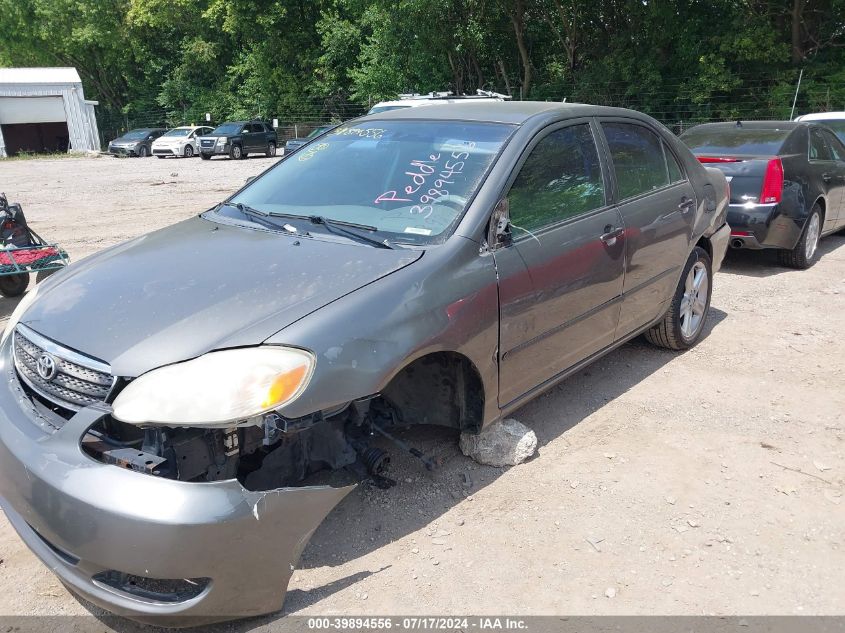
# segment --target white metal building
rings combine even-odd
[[[0,157],[23,152],[52,152],[74,150],[101,150],[94,109],[98,102],[85,100],[80,77],[75,68],[65,67],[61,68],[0,68]]]

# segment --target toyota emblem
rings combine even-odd
[[[52,380],[56,375],[58,371],[58,366],[55,358],[51,355],[45,352],[38,357],[36,364],[36,369],[38,374],[43,380],[48,381]]]

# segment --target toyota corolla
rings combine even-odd
[[[375,114],[342,125],[276,164],[227,200],[191,219],[114,247],[68,267],[29,291],[10,319],[0,350],[0,504],[26,545],[72,590],[109,611],[162,624],[198,623],[280,610],[290,575],[316,526],[351,489],[312,484],[316,471],[346,467],[387,486],[384,454],[368,440],[398,425],[437,424],[472,433],[505,416],[578,369],[641,333],[663,348],[688,349],[704,335],[713,281],[728,244],[728,186],[721,171],[706,168],[664,127],[645,115],[622,109],[548,103],[464,103]]]

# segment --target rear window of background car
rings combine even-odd
[[[792,130],[787,129],[771,128],[748,128],[728,127],[710,128],[703,126],[687,131],[679,137],[696,155],[763,155],[770,156],[777,155]]]
[[[670,177],[661,140],[652,132],[646,128],[638,125],[618,123],[601,123],[608,143],[616,177],[619,199],[627,199],[669,185]],[[676,163],[674,169],[680,172]]]
[[[530,232],[603,206],[605,202],[603,179],[597,150],[589,124],[566,127],[552,132],[542,139],[533,149],[523,165],[508,194],[510,218],[513,228],[526,232]]]

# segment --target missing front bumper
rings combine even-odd
[[[96,462],[82,452],[79,441],[85,431],[108,411],[98,407],[84,408],[52,435],[45,435],[32,418],[40,416],[14,378],[7,355],[3,354],[0,385],[0,504],[25,543],[71,590],[104,609],[136,620],[166,626],[187,626],[272,612],[281,608],[290,576],[315,528],[353,487],[295,487],[264,491],[248,491],[236,480],[202,483],[189,483],[155,477]],[[162,600],[153,588],[139,587],[138,579],[152,580],[151,587],[172,587],[185,580],[203,584],[199,591],[169,591],[176,599]]]

